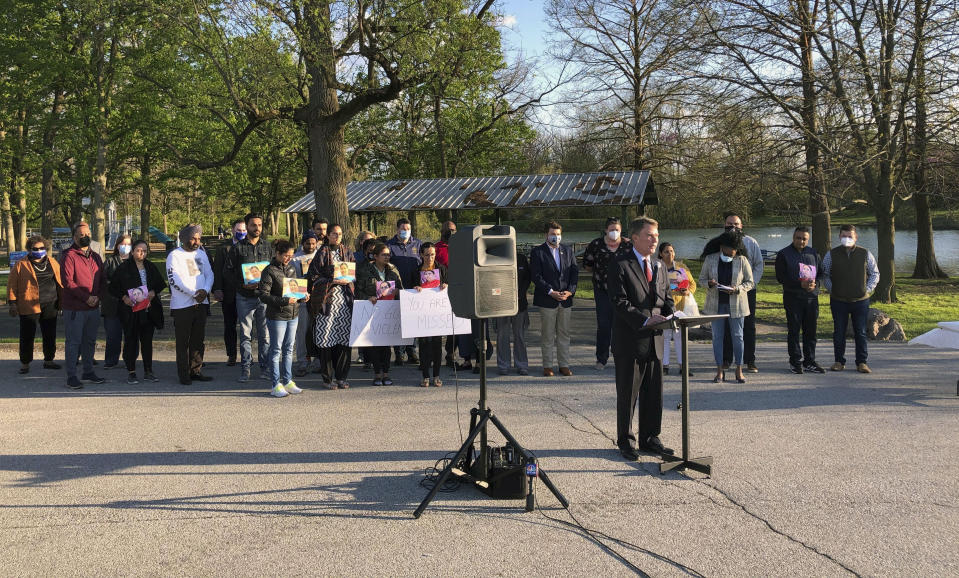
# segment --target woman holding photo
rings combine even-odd
[[[659,258],[665,266],[668,273],[670,290],[674,303],[674,311],[683,311],[687,304],[687,300],[695,301],[694,295],[696,288],[696,284],[691,274],[684,264],[675,260],[675,252],[673,246],[667,242],[661,242],[657,251]],[[664,346],[663,358],[663,375],[669,374],[671,348],[674,349],[679,368],[679,374],[682,375],[682,363],[683,355],[681,334],[679,330],[667,329],[663,331]],[[693,376],[691,369],[687,375]]]
[[[354,295],[354,283],[341,276],[341,264],[353,262],[354,252],[342,243],[343,235],[342,226],[333,223],[327,230],[327,243],[319,250],[311,265],[308,278],[313,280],[310,302],[315,321],[314,333],[308,337],[313,339],[319,351],[324,385],[328,389],[346,389],[350,387],[347,380],[350,368],[351,354],[349,343]]]
[[[270,394],[276,398],[303,392],[293,381],[292,368],[298,319],[298,299],[294,297],[283,297],[289,286],[283,279],[296,277],[296,268],[292,262],[294,253],[293,245],[287,240],[281,239],[274,243],[275,256],[268,266],[262,272],[257,292],[260,301],[266,304],[266,323],[270,338],[269,356],[272,366],[271,375],[274,381]],[[303,300],[309,300],[308,294]]]
[[[137,357],[142,354],[144,373],[144,381],[158,382],[153,372],[152,363],[152,343],[155,330],[163,327],[163,308],[158,295],[168,286],[158,267],[147,259],[150,247],[146,241],[138,240],[132,244],[131,257],[122,263],[116,270],[109,284],[108,290],[111,296],[118,300],[117,311],[118,317],[122,324],[124,333],[123,357],[128,373],[127,384],[138,384],[137,374],[135,369]],[[139,291],[144,285],[148,289],[145,298],[150,301],[149,308],[133,312],[134,301],[130,296],[132,292]]]
[[[408,285],[414,287],[418,292],[426,288],[438,287],[441,291],[447,289],[447,269],[436,261],[436,246],[430,242],[424,242],[420,248],[421,266],[411,274]],[[430,370],[432,366],[432,386],[441,387],[443,383],[440,377],[440,369],[443,360],[442,347],[442,336],[417,337],[419,350],[420,368],[422,375],[421,387],[428,387],[431,383]],[[436,270],[439,274],[439,279],[435,279]]]
[[[355,286],[355,295],[357,299],[367,299],[375,304],[377,300],[377,282],[394,281],[396,291],[402,290],[403,284],[398,271],[396,267],[390,263],[390,251],[385,243],[376,241],[370,252],[373,256],[373,261],[367,262],[357,267],[357,280]],[[391,346],[366,347],[365,360],[373,364],[374,376],[373,386],[390,385],[394,384],[389,375],[389,369],[391,350]]]

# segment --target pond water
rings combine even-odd
[[[679,259],[698,257],[707,240],[722,232],[720,229],[661,229],[659,240],[671,242]],[[945,230],[934,232],[934,241],[938,262],[948,275],[959,275],[959,230]],[[896,272],[911,274],[914,267],[917,241],[916,230],[901,230],[896,232]],[[748,229],[746,233],[756,239],[762,249],[772,251],[778,251],[791,243],[793,228],[765,227]],[[875,256],[878,252],[877,235],[875,228],[857,227],[860,245],[870,250]],[[599,232],[564,232],[563,243],[586,243],[599,236]],[[544,242],[544,235],[536,233],[521,233],[517,235],[519,243],[538,244]],[[832,238],[832,246],[838,245],[838,227],[834,227]]]

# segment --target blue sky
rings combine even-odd
[[[508,44],[510,48],[519,49],[528,56],[540,56],[545,50],[545,37],[547,33],[547,26],[545,25],[544,4],[543,0],[497,0],[494,5],[494,11],[504,15],[504,25],[501,29],[504,39]]]

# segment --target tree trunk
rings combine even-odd
[[[445,135],[441,119],[441,95],[438,87],[433,87],[437,90],[434,94],[434,105],[433,109],[434,117],[434,121],[437,143],[437,152],[439,163],[439,176],[443,178],[448,178],[448,170],[445,146]]]
[[[915,126],[913,137],[915,162],[914,173],[914,181],[915,189],[913,198],[916,215],[917,243],[916,261],[912,277],[927,279],[948,277],[938,264],[935,252],[933,227],[928,198],[927,111],[927,94],[925,72],[925,57],[923,29],[925,20],[923,16],[926,0],[915,0],[915,22],[917,45],[915,85],[916,89],[915,99],[916,103]]]
[[[151,175],[152,169],[150,156],[148,152],[140,159],[141,195],[140,218],[140,238],[150,243],[150,235],[149,231],[152,207],[152,184]]]
[[[877,263],[879,268],[880,278],[878,285],[872,297],[873,302],[889,303],[896,301],[895,276],[895,216],[891,207],[882,207],[875,205],[876,212],[878,247]]]
[[[2,211],[3,225],[3,236],[5,240],[8,253],[16,250],[15,243],[15,234],[11,209],[10,196],[10,191],[8,187],[3,187],[2,199],[0,197],[0,211]],[[11,174],[11,181],[10,186],[13,187],[13,177]]]
[[[43,137],[43,146],[44,156],[41,177],[41,235],[48,239],[52,237],[54,224],[56,218],[55,207],[56,202],[54,184],[56,161],[55,141],[61,115],[63,111],[66,92],[57,87],[54,92],[54,98],[47,124]]]
[[[828,252],[831,244],[830,217],[828,201],[820,161],[820,150],[817,111],[818,101],[815,77],[814,49],[812,45],[812,39],[815,32],[814,17],[810,9],[808,0],[799,0],[797,5],[800,19],[800,33],[799,40],[801,56],[801,76],[803,99],[801,115],[803,120],[808,202],[809,210],[812,217],[812,246],[822,257]]]
[[[346,196],[346,189],[350,176],[346,160],[344,146],[344,129],[340,127],[328,128],[317,123],[310,131],[310,146],[313,151],[314,164],[313,169],[315,187],[314,192],[317,214],[325,216],[332,222],[340,223],[349,229],[349,217]],[[344,243],[352,243],[353,231],[344,231]]]

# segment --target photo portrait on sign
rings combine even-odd
[[[149,307],[150,303],[147,297],[149,291],[147,287],[144,285],[127,290],[129,299],[133,304],[132,309],[134,312],[143,310]]]
[[[343,261],[341,262],[334,263],[334,278],[337,280],[342,280],[351,282],[355,282],[355,271],[356,263]]]
[[[291,278],[284,278],[283,284],[284,288],[283,297],[301,299],[305,298],[307,294],[307,279]]]
[[[268,266],[270,262],[265,261],[261,262],[258,262],[242,264],[241,268],[244,284],[258,283],[260,281],[262,270]]]
[[[395,281],[376,281],[376,296],[378,300],[391,300],[395,299],[396,291]]]
[[[432,270],[420,271],[420,287],[424,288],[431,288],[440,287],[441,282],[439,269],[434,269]]]

